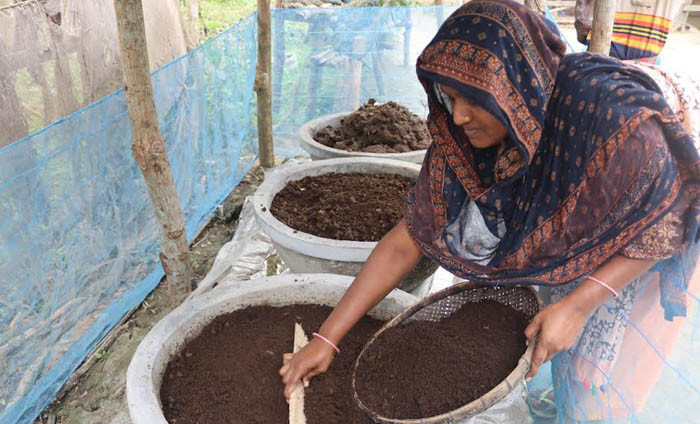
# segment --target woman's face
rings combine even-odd
[[[457,91],[448,86],[443,85],[439,85],[440,90],[447,95],[451,102],[452,116],[455,125],[463,130],[472,145],[478,148],[486,148],[498,145],[507,137],[508,132],[505,126],[494,116],[482,108],[474,104],[460,95]]]

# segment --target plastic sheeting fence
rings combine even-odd
[[[37,132],[0,150],[0,370],[0,423],[31,423],[98,341],[131,309],[142,301],[164,275],[158,259],[159,233],[143,177],[131,154],[131,132],[124,92],[120,90]],[[153,73],[154,98],[176,185],[186,217],[187,233],[190,238],[201,228],[213,210],[238,183],[255,161],[252,90],[256,58],[256,24],[251,16],[221,36]]]
[[[35,418],[100,339],[133,307],[139,304],[164,275],[158,261],[158,231],[143,179],[130,151],[130,129],[124,93],[119,91],[0,151],[0,370],[0,424],[29,423]],[[276,154],[287,156],[301,154],[296,131],[307,120],[331,113],[352,110],[369,98],[397,101],[423,116],[427,113],[424,94],[415,77],[414,60],[442,22],[457,6],[434,7],[281,9],[273,11],[273,116]],[[176,184],[185,213],[189,239],[202,227],[221,200],[232,190],[255,161],[257,140],[253,88],[256,57],[256,16],[251,16],[212,40],[152,74],[157,109]],[[693,297],[690,323],[684,326],[672,354],[664,362],[661,381],[641,412],[629,410],[623,422],[655,422],[656,417],[665,417],[664,422],[698,422],[695,405],[700,402],[698,358],[700,342],[697,338],[697,297]],[[551,387],[551,376],[540,372],[535,387]]]

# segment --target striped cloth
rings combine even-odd
[[[674,18],[678,13],[683,2],[676,0],[617,0],[610,55],[623,60],[633,60],[654,62],[664,47]],[[592,14],[592,0],[577,0],[577,20],[581,19],[583,14],[587,15]],[[584,6],[580,3],[589,3]],[[587,37],[590,38],[590,31]]]
[[[623,58],[632,59],[656,56],[660,53],[666,42],[670,28],[671,20],[662,16],[658,16],[633,12],[616,12],[613,26],[612,43],[611,50],[616,51],[614,56]]]

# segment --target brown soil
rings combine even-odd
[[[168,364],[161,389],[161,398],[166,419],[171,423],[288,423],[288,405],[284,399],[278,370],[281,365],[282,354],[292,350],[294,323],[299,321],[309,337],[322,323],[331,311],[330,307],[314,305],[295,305],[279,308],[264,306],[251,307],[218,317],[182,349],[179,355]],[[369,420],[355,405],[352,398],[351,376],[353,363],[365,343],[380,327],[382,322],[365,316],[340,344],[341,352],[327,373],[314,379],[305,393],[305,412],[308,424],[349,423],[369,424]]]
[[[356,376],[356,388],[359,397],[368,408],[383,416],[395,418],[423,418],[438,415],[458,408],[480,397],[501,382],[517,365],[526,348],[524,332],[527,322],[525,315],[510,307],[494,301],[488,300],[475,303],[468,303],[448,317],[438,322],[414,321],[404,326],[394,327],[381,334],[369,347],[360,359]]]
[[[406,198],[412,182],[409,178],[397,175],[341,174],[331,173],[313,177],[307,177],[290,183],[275,196],[271,206],[271,212],[281,221],[293,229],[318,236],[339,240],[366,241],[378,241],[403,217]]]
[[[388,102],[377,106],[375,99],[369,99],[367,103],[341,120],[340,125],[336,127],[328,126],[316,132],[313,139],[326,146],[347,151],[377,153],[399,153],[427,149],[430,143],[431,139],[424,120],[411,112],[406,108],[394,102]]]

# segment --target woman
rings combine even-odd
[[[660,358],[669,352],[685,313],[689,271],[697,261],[699,156],[691,138],[686,113],[673,113],[654,81],[637,68],[609,58],[587,54],[564,55],[564,45],[548,24],[524,7],[509,0],[477,0],[466,4],[447,19],[417,61],[417,74],[428,95],[430,113],[428,124],[433,139],[417,182],[408,199],[406,217],[381,240],[356,279],[310,343],[280,368],[287,397],[300,379],[305,381],[329,368],[338,342],[369,309],[378,303],[425,254],[461,278],[489,284],[533,284],[545,287],[550,302],[526,329],[527,339],[536,343],[529,378],[551,358],[557,404],[562,419],[589,420],[630,416],[640,410],[660,371]],[[644,364],[643,373],[633,372],[629,356]],[[646,350],[638,338],[640,331],[649,341]]]

